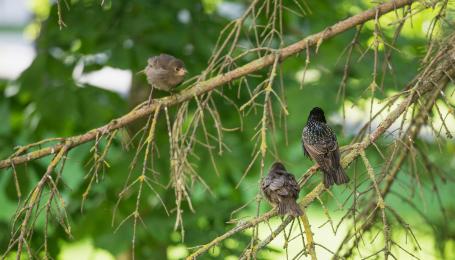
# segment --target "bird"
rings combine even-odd
[[[348,183],[350,178],[345,173],[340,163],[340,152],[335,133],[327,124],[323,110],[318,107],[314,107],[309,114],[307,122],[303,130],[302,139],[304,154],[311,159],[319,164],[320,168],[324,175],[323,183],[326,188],[328,188],[335,183],[338,185]]]
[[[183,80],[187,72],[185,65],[182,60],[170,55],[166,54],[162,54],[150,57],[147,61],[147,65],[143,71],[146,75],[148,83],[154,88],[165,91],[172,92],[178,84],[179,85]]]
[[[296,201],[300,192],[300,188],[293,174],[288,172],[283,164],[279,162],[275,162],[270,169],[268,175],[262,179],[261,184],[261,190],[267,200],[273,205],[278,206],[278,214],[283,216],[288,214],[294,217],[301,216],[303,213]]]

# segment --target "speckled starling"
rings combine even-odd
[[[307,123],[304,127],[302,137],[303,147],[305,155],[318,163],[322,172],[324,173],[324,178],[323,182],[326,188],[328,188],[335,183],[338,185],[350,182],[348,177],[345,173],[340,163],[340,154],[336,136],[331,128],[327,125],[324,113],[322,109],[318,107],[314,107],[310,112]]]
[[[300,188],[293,174],[287,172],[283,164],[279,162],[275,162],[272,166],[267,176],[262,180],[261,185],[261,189],[264,195],[269,202],[274,205],[278,207],[278,212],[280,215],[284,215],[288,214],[295,217],[304,214],[296,202],[299,194]]]
[[[146,74],[148,83],[152,85],[152,87],[162,90],[167,91],[172,91],[176,86],[182,82],[187,72],[184,63],[179,59],[167,54],[161,54],[158,56],[153,56],[148,59],[148,64],[144,70],[145,74]]]

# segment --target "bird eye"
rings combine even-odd
[[[179,67],[175,67],[175,71],[179,71],[181,69]]]

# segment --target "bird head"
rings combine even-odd
[[[272,172],[272,171],[277,173],[282,172],[286,172],[286,169],[284,165],[280,162],[275,162],[272,166],[270,171]]]
[[[181,60],[177,59],[173,60],[170,65],[172,66],[171,67],[174,71],[175,75],[178,76],[182,77],[186,75],[187,73],[187,71],[185,67],[183,62]]]
[[[308,119],[309,121],[312,120],[320,122],[326,123],[326,121],[325,117],[324,112],[321,108],[317,107],[314,107],[310,112]]]

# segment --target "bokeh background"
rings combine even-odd
[[[220,32],[227,23],[241,16],[250,1],[204,0],[154,1],[126,0],[113,1],[79,0],[60,1],[64,26],[60,29],[56,1],[40,0],[0,0],[0,140],[0,158],[7,158],[15,147],[51,137],[63,137],[81,134],[124,114],[147,97],[148,87],[144,76],[137,74],[146,64],[147,57],[165,52],[181,58],[193,77],[206,67]],[[137,259],[179,259],[188,255],[190,248],[207,242],[231,228],[227,223],[233,211],[250,202],[236,217],[255,216],[260,164],[256,162],[241,183],[237,186],[252,159],[254,128],[262,113],[251,113],[243,119],[243,131],[225,132],[224,141],[230,149],[215,158],[218,175],[210,163],[206,148],[195,147],[194,166],[211,191],[196,180],[190,189],[195,214],[184,204],[184,241],[180,230],[175,230],[175,195],[170,186],[167,131],[164,119],[158,121],[157,144],[161,155],[154,161],[158,173],[156,189],[170,213],[169,217],[154,192],[146,192],[141,202],[141,216],[144,223],[139,225],[135,250]],[[298,177],[312,164],[301,151],[300,135],[309,110],[316,105],[324,108],[331,124],[338,134],[340,145],[346,145],[369,118],[371,98],[365,90],[371,82],[374,58],[373,52],[368,50],[373,40],[374,23],[366,23],[359,39],[360,50],[355,51],[344,99],[336,98],[345,62],[344,50],[356,33],[353,29],[323,43],[312,59],[306,72],[303,90],[299,87],[305,63],[305,55],[290,58],[282,64],[282,77],[288,108],[287,126],[274,133],[279,157]],[[133,225],[129,220],[117,229],[120,222],[134,210],[136,202],[134,193],[122,200],[113,220],[113,210],[123,187],[134,152],[123,147],[119,137],[111,147],[102,179],[92,189],[81,213],[82,196],[87,186],[86,175],[90,168],[90,143],[71,150],[63,176],[65,184],[61,189],[71,226],[72,238],[55,222],[48,232],[49,250],[54,259],[130,259]],[[390,196],[386,199],[412,227],[422,249],[413,253],[421,259],[455,259],[455,226],[450,221],[455,215],[452,178],[455,171],[455,144],[443,133],[439,136],[429,127],[424,127],[416,142],[426,147],[426,154],[445,176],[433,181],[421,166],[417,166],[420,176],[418,189],[411,193],[409,187],[416,185],[408,165],[404,166],[393,191],[407,197],[414,205],[406,204],[399,196]],[[421,59],[426,52],[429,28],[437,10],[430,9],[418,14],[405,24],[393,55],[394,74],[385,76],[384,91],[378,92],[373,102],[378,109],[383,100],[399,92],[417,73]],[[367,0],[319,1],[306,1],[309,12],[302,17],[294,15],[291,11],[284,11],[284,43],[290,44],[331,24],[376,5]],[[9,243],[12,220],[18,205],[18,192],[10,170],[1,170],[0,175],[0,250],[4,253]],[[320,204],[314,203],[307,210],[316,241],[335,251],[349,225],[343,222],[335,235]],[[250,240],[250,231],[231,237],[217,246],[202,258],[236,259]],[[28,194],[47,166],[49,157],[17,167],[20,190],[23,195]],[[225,128],[236,128],[240,124],[237,111],[220,97],[218,108]],[[449,128],[454,134],[455,124],[453,111],[455,86],[451,83],[446,91],[450,105],[438,104]],[[258,256],[265,259],[279,259],[287,257],[282,249],[284,239],[280,236]],[[340,220],[348,207],[342,208],[331,197],[324,195],[322,199],[335,222]],[[39,251],[44,235],[42,219],[37,221],[31,246]],[[242,104],[249,99],[245,96],[237,97],[236,83],[222,89],[223,93]],[[391,15],[381,19],[384,36],[392,39],[394,30],[389,24],[396,19]],[[367,154],[374,167],[379,168],[384,162],[373,148]],[[332,193],[342,201],[348,197],[351,189],[335,186]],[[393,235],[403,245],[409,243],[409,234],[397,228]],[[450,25],[437,27],[436,38],[450,33]],[[317,174],[301,192],[306,193],[321,180]],[[372,231],[371,240],[364,241],[364,248],[375,251],[374,235]],[[318,246],[316,251],[322,260],[332,255]],[[379,145],[386,145],[394,137],[392,129]],[[295,248],[290,247],[290,256],[301,250],[301,243],[295,242]],[[400,259],[411,258],[405,252],[395,252]],[[268,227],[263,225],[260,238],[267,235]],[[436,116],[433,121],[438,131],[441,124]],[[266,168],[273,162],[274,157],[268,156]],[[261,203],[261,213],[271,206]],[[277,218],[270,222],[276,226],[281,220]],[[283,0],[285,4],[292,5],[294,1]],[[13,259],[15,250],[6,256]]]

